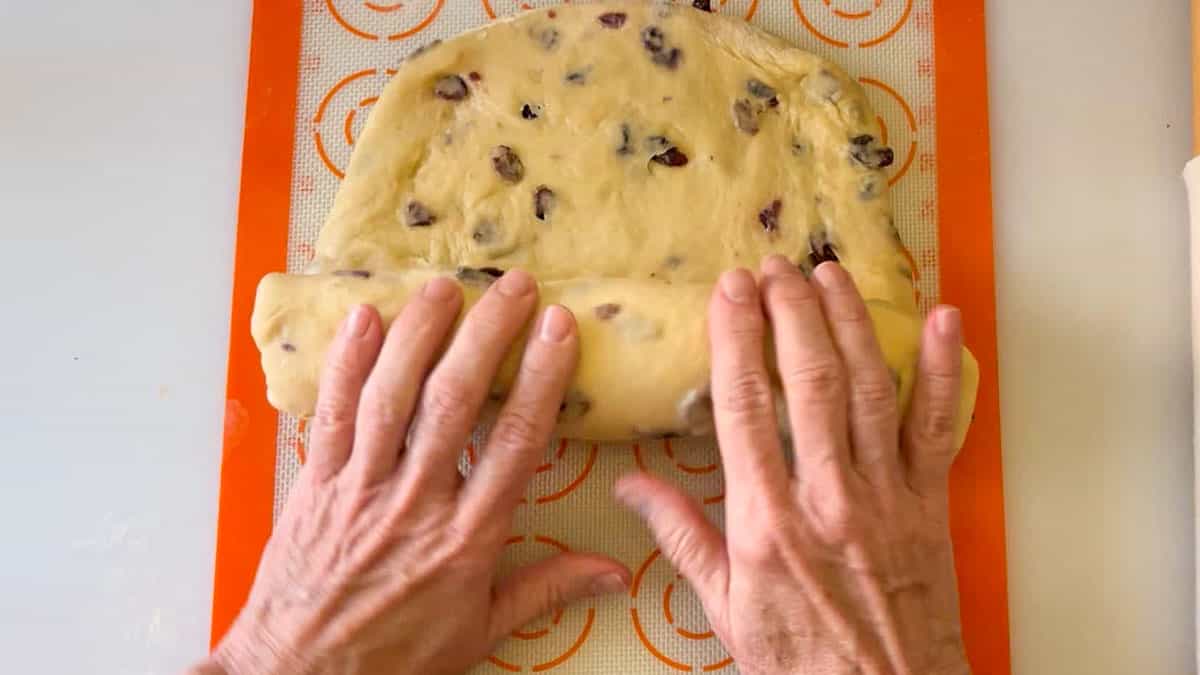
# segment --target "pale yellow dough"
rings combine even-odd
[[[583,330],[581,364],[558,430],[568,436],[600,440],[708,432],[712,422],[703,412],[709,372],[704,315],[709,291],[720,271],[737,266],[755,267],[765,255],[779,252],[806,269],[834,256],[848,269],[871,306],[882,343],[907,402],[919,333],[910,267],[892,221],[885,168],[893,159],[861,89],[836,66],[739,21],[686,7],[634,2],[605,2],[531,11],[431,47],[409,58],[382,94],[365,128],[316,247],[315,276],[269,276],[260,287],[253,325],[274,406],[297,415],[311,415],[319,369],[329,339],[351,303],[368,302],[393,316],[416,280],[462,268],[528,269],[543,283],[543,302],[560,302],[575,311]],[[973,370],[963,393],[963,420],[970,418],[975,384]],[[622,311],[607,320],[596,317],[596,306],[617,303]],[[502,393],[514,367],[511,361],[496,387]]]
[[[575,313],[579,327],[582,358],[560,415],[558,432],[567,437],[617,441],[635,438],[709,434],[714,426],[708,392],[710,372],[706,311],[712,285],[687,283],[669,284],[653,281],[585,278],[541,283],[540,305],[561,304]],[[375,305],[387,325],[426,280],[445,271],[427,269],[372,274],[369,278],[352,275],[268,275],[260,285],[251,329],[260,347],[272,405],[295,414],[310,414],[314,408],[322,356],[348,310],[358,304]],[[921,326],[915,317],[881,301],[868,301],[868,309],[884,349],[885,358],[897,382],[901,407],[906,409],[912,393]],[[525,337],[511,351],[492,387],[493,399],[502,400],[514,378]],[[975,361],[965,349],[962,411],[972,410],[979,375]],[[468,309],[478,299],[488,283],[473,276],[462,283]],[[965,434],[968,416],[960,417],[959,439]],[[780,425],[786,425],[787,416],[780,414]]]

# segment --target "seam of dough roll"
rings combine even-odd
[[[862,291],[907,409],[920,337],[911,266],[893,222],[885,169],[894,159],[861,88],[836,66],[745,23],[685,6],[642,2],[603,2],[529,11],[421,50],[403,63],[371,112],[317,244],[310,276],[270,275],[259,286],[252,326],[274,407],[300,416],[312,415],[320,366],[330,339],[351,305],[374,304],[388,321],[418,284],[436,274],[459,276],[470,304],[496,273],[521,266],[541,280],[542,302],[568,306],[581,324],[581,361],[555,431],[567,437],[611,440],[711,433],[712,423],[705,312],[717,274],[777,252],[807,270],[825,260],[839,260]],[[966,353],[959,436],[961,441],[973,408],[979,371]],[[494,385],[495,398],[503,397],[517,366],[514,351]]]

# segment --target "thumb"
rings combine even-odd
[[[625,506],[637,512],[643,518],[665,556],[691,585],[708,608],[719,607],[724,600],[729,578],[729,564],[723,535],[708,519],[696,501],[672,485],[646,473],[634,473],[622,477],[615,486],[615,496]]]
[[[491,624],[491,642],[496,642],[540,616],[581,599],[613,593],[624,593],[628,589],[631,577],[629,570],[615,560],[601,555],[574,553],[562,553],[552,557],[518,569],[497,585],[494,594]]]

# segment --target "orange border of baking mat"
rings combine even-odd
[[[961,584],[964,631],[975,671],[981,675],[1008,675],[1010,666],[996,339],[984,0],[934,0],[934,27],[939,183],[939,273],[942,301],[962,306],[968,342],[980,363],[981,383],[974,425],[952,477],[952,525]],[[300,3],[254,2],[245,135],[232,311],[229,365],[212,622],[212,644],[218,643],[247,597],[260,555],[272,528],[277,415],[265,400],[265,383],[248,326],[257,282],[266,273],[285,269],[302,10]],[[965,527],[983,522],[987,527]]]
[[[985,17],[984,0],[934,0],[934,33],[937,124],[939,222],[938,226],[940,301],[961,307],[967,342],[980,364],[980,385],[973,424],[967,442],[954,467],[951,480],[951,523],[960,587],[964,635],[976,675],[1009,675],[1011,670],[997,350]]]
[[[241,187],[236,244],[222,459],[210,643],[215,645],[232,623],[248,595],[261,554],[272,528],[278,415],[265,398],[266,387],[257,349],[250,336],[250,320],[257,284],[264,274],[285,269],[290,207],[291,182],[302,19],[302,3],[276,0],[256,0],[253,5]]]

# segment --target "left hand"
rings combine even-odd
[[[497,369],[537,305],[536,283],[524,272],[511,271],[493,285],[469,313],[444,355],[438,358],[463,303],[460,289],[447,279],[434,279],[403,310],[384,337],[380,319],[373,307],[356,307],[330,347],[311,433],[310,454],[265,551],[248,604],[208,664],[195,671],[243,675],[343,674],[436,675],[462,672],[485,657],[498,641],[528,622],[558,606],[595,594],[626,591],[631,573],[620,563],[599,555],[564,553],[497,580],[496,567],[518,504],[547,447],[558,410],[578,358],[578,331],[572,315],[561,307],[549,307],[533,327],[514,386],[487,441],[487,452],[466,482],[457,471],[457,461],[484,404]]]

